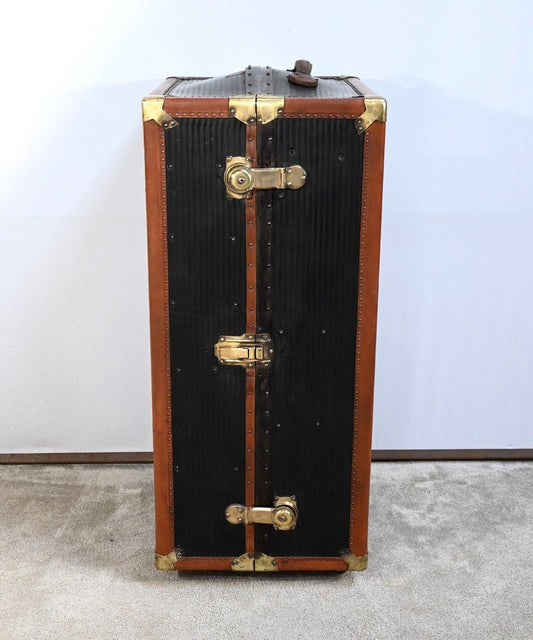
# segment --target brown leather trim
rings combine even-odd
[[[358,313],[356,337],[353,450],[350,522],[350,550],[357,556],[367,555],[368,514],[374,381],[379,262],[385,123],[374,122],[365,133],[364,143],[359,261]]]
[[[215,571],[231,571],[231,564],[234,559],[233,557],[184,557],[186,558],[181,558],[174,564],[174,568],[178,570]]]
[[[179,78],[175,77],[168,77],[163,81],[152,91],[151,91],[149,95],[163,96],[178,82]]]
[[[340,557],[278,557],[277,560],[279,571],[346,571],[348,567],[347,563]],[[174,565],[175,569],[180,570],[231,571],[231,565],[234,558],[230,557],[188,557],[180,558]]]
[[[245,218],[246,260],[246,325],[245,332],[255,334],[257,327],[257,197],[253,191],[244,202],[246,211]],[[245,439],[246,447],[245,500],[247,506],[255,506],[255,418],[256,372],[255,367],[246,370],[245,426],[246,430]],[[246,124],[246,156],[251,159],[252,167],[257,165],[257,123]],[[254,525],[250,524],[245,527],[245,551],[252,554],[255,550],[255,538]]]
[[[346,571],[348,567],[347,563],[340,557],[278,557],[277,560],[279,571]],[[180,558],[174,565],[175,569],[179,570],[216,571],[231,571],[231,565],[234,558],[230,557],[188,557]]]
[[[165,158],[164,132],[155,121],[144,122],[148,251],[152,386],[154,457],[155,509],[156,517],[156,553],[166,555],[174,548],[173,515],[172,446],[171,421],[169,334],[167,234]]]
[[[357,77],[347,77],[346,81],[360,93],[364,96],[376,96],[375,92]]]
[[[280,117],[296,117],[300,118],[313,117],[336,118],[355,118],[365,111],[365,104],[363,98],[329,99],[285,98],[284,111]]]
[[[533,449],[448,449],[436,450],[407,449],[403,450],[372,450],[372,462],[433,461],[488,461],[495,460],[518,461],[533,459]],[[55,453],[0,453],[0,465],[45,464],[149,464],[153,462],[153,453],[149,451],[134,451],[130,452],[77,452]]]
[[[174,117],[185,118],[229,118],[229,102],[228,98],[180,98],[166,97],[164,103],[164,110]]]
[[[245,438],[246,454],[245,458],[246,464],[245,483],[245,501],[247,506],[254,506],[255,480],[255,399],[256,373],[254,368],[246,369],[246,390],[245,411],[246,409],[245,423],[246,433]],[[249,524],[245,526],[245,549],[247,553],[253,553],[255,549],[254,542],[254,524]]]
[[[277,560],[279,571],[346,571],[348,567],[347,563],[340,557],[278,557]]]

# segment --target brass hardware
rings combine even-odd
[[[250,161],[245,157],[237,157],[227,156],[226,161],[226,167],[224,178],[228,197],[239,199],[245,198],[248,193],[254,189],[299,189],[304,185],[306,178],[306,172],[301,166],[297,165],[275,168],[253,168]]]
[[[284,97],[257,95],[256,108],[256,114],[257,120],[262,122],[263,124],[267,124],[277,118],[278,116],[283,114],[284,108]]]
[[[232,561],[231,566],[231,571],[270,572],[274,572],[279,571],[278,563],[277,560],[263,553],[245,553]]]
[[[175,569],[175,564],[178,560],[181,555],[181,553],[179,557],[175,550],[173,550],[166,555],[155,554],[155,565],[157,569],[164,570],[171,570]]]
[[[357,556],[352,553],[349,549],[347,549],[340,552],[341,557],[343,558],[348,565],[348,571],[362,571],[366,569],[368,564],[368,555],[361,556]]]
[[[229,98],[229,106],[230,114],[240,121],[246,124],[252,119],[256,118],[256,95],[251,96],[238,96]]]
[[[178,126],[179,123],[169,114],[163,110],[165,96],[155,95],[150,95],[145,97],[142,101],[143,121],[155,120],[162,128],[169,129]]]
[[[257,364],[268,366],[271,363],[274,353],[272,340],[268,334],[244,334],[240,336],[220,336],[218,341],[214,346],[214,352],[220,363],[226,365],[241,366],[246,368],[250,368]]]
[[[295,529],[298,517],[298,510],[295,496],[289,497],[279,497],[275,499],[273,508],[261,507],[251,507],[240,504],[232,504],[227,507],[224,515],[230,524],[269,524],[273,525],[275,529],[284,531]]]
[[[236,96],[229,98],[229,114],[245,124],[252,123],[256,120],[265,124],[270,122],[283,113],[284,107],[284,98],[276,96],[250,95],[252,96]]]
[[[387,104],[384,98],[376,96],[364,96],[365,110],[356,120],[356,129],[359,135],[360,134],[367,130],[374,121],[386,122],[386,110]]]

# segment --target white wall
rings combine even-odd
[[[149,450],[151,446],[148,319],[140,99],[168,75],[221,75],[251,63],[286,68],[298,57],[310,58],[316,74],[357,74],[389,100],[374,446],[378,448],[533,447],[533,330],[533,236],[533,83],[533,4],[528,0],[457,0],[442,2],[374,0],[371,4],[340,0],[333,4],[314,1],[295,6],[271,1],[266,14],[250,2],[203,3],[94,0],[89,3],[30,0],[4,8],[0,30],[1,90],[0,111],[0,283],[0,452]]]

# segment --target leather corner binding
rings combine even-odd
[[[374,121],[386,122],[387,104],[384,98],[377,96],[364,96],[365,111],[356,119],[356,130],[359,135],[368,129]]]
[[[178,556],[175,550],[173,550],[166,555],[162,555],[155,553],[155,568],[166,571],[175,569],[175,564],[178,560]]]
[[[343,559],[348,565],[347,570],[350,571],[363,571],[367,569],[368,563],[368,555],[360,556],[356,556],[352,551],[348,550],[343,550],[340,554]]]
[[[164,109],[164,96],[160,95],[147,95],[142,101],[142,105],[143,121],[146,122],[152,120],[156,121],[163,129],[169,129],[178,126],[179,123],[169,114]]]

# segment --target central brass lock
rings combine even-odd
[[[257,364],[266,367],[270,366],[274,352],[272,341],[268,334],[245,334],[240,336],[220,336],[218,341],[214,347],[214,352],[220,363],[226,365],[241,366],[247,368],[253,367]]]
[[[225,513],[226,519],[232,524],[271,524],[276,530],[293,530],[296,526],[298,515],[298,510],[295,496],[289,497],[279,497],[275,499],[273,508],[261,507],[251,507],[240,504],[232,504],[227,507]]]
[[[288,167],[268,168],[257,168],[251,167],[251,158],[227,156],[226,161],[226,169],[224,175],[224,180],[228,197],[239,199],[245,198],[249,192],[255,189],[299,189],[304,185],[306,178],[306,171],[299,165],[293,165]]]

